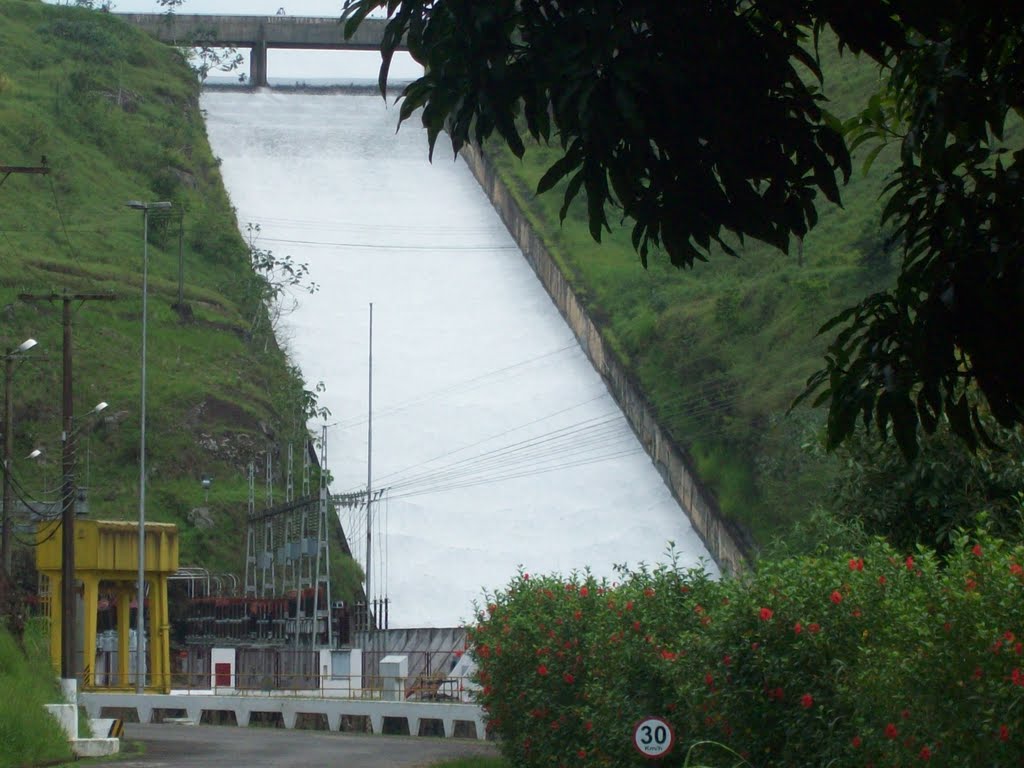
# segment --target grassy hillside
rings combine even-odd
[[[108,14],[26,0],[0,0],[0,166],[49,166],[49,175],[10,174],[0,186],[0,307],[4,350],[33,335],[40,343],[14,375],[14,475],[25,496],[54,499],[61,472],[61,301],[23,302],[18,294],[112,292],[117,300],[74,302],[74,391],[79,485],[87,486],[91,517],[132,519],[138,515],[139,481],[143,225],[141,212],[125,207],[128,200],[173,202],[171,216],[151,214],[149,252],[147,443],[147,519],[179,524],[183,563],[243,574],[248,462],[256,460],[261,504],[265,452],[279,452],[274,464],[282,469],[286,443],[293,440],[300,457],[310,400],[299,376],[273,338],[262,299],[266,286],[254,273],[206,136],[198,101],[199,85],[179,53],[125,26]],[[184,268],[184,307],[178,307],[179,231]],[[111,405],[98,419],[86,414],[101,399]],[[206,504],[200,482],[204,474],[214,478]],[[44,449],[39,461],[24,458],[36,447]],[[210,515],[196,517],[191,510],[208,505]]]
[[[820,501],[837,467],[816,448],[820,414],[803,410],[787,417],[786,411],[810,374],[818,369],[827,339],[815,337],[818,327],[836,311],[892,281],[896,270],[879,229],[879,198],[887,165],[883,155],[866,177],[855,162],[855,176],[843,191],[843,210],[822,201],[820,222],[803,244],[802,257],[795,243],[788,255],[757,243],[748,243],[738,260],[717,251],[691,271],[674,269],[664,256],[653,254],[645,271],[629,243],[629,226],[618,227],[598,245],[588,235],[585,206],[574,205],[563,225],[559,225],[560,189],[537,198],[532,191],[557,154],[547,147],[530,147],[523,162],[493,144],[488,148],[503,177],[567,273],[608,340],[630,367],[673,436],[693,457],[700,476],[713,488],[726,515],[745,524],[761,542],[783,531]],[[822,49],[830,110],[842,117],[850,116],[879,85],[876,67],[847,55],[840,58],[834,49]]]
[[[62,697],[56,679],[49,672],[49,656],[46,644],[47,630],[44,624],[36,622],[29,624],[20,638],[16,638],[0,625],[0,690],[18,693],[0,697],[0,768],[15,768],[27,765],[54,764],[58,762],[70,762],[73,758],[69,744],[56,719],[49,716],[43,711],[43,704],[62,702]]]

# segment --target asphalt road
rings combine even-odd
[[[343,733],[322,731],[223,726],[194,726],[171,724],[147,725],[128,723],[121,746],[126,753],[112,761],[90,762],[90,768],[221,768],[228,765],[249,768],[318,768],[325,766],[351,768],[424,768],[443,760],[476,755],[497,755],[494,744],[472,740]]]

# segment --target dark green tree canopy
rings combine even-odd
[[[420,110],[431,150],[443,130],[454,148],[498,134],[518,156],[525,151],[524,135],[561,145],[563,153],[541,180],[539,193],[566,179],[562,215],[581,191],[586,199],[592,236],[599,241],[613,210],[633,226],[633,244],[645,266],[652,249],[662,250],[677,267],[705,260],[712,243],[731,253],[729,240],[753,237],[787,251],[792,237],[801,237],[816,223],[819,194],[839,203],[839,183],[850,176],[850,149],[860,143],[900,142],[902,164],[891,182],[884,215],[905,251],[898,286],[849,309],[822,329],[838,332],[822,370],[807,386],[829,405],[829,443],[835,445],[851,434],[858,420],[894,434],[907,457],[916,454],[918,425],[931,432],[943,417],[972,445],[987,436],[965,393],[977,385],[996,420],[1009,427],[1024,422],[1024,377],[1019,353],[1024,339],[1024,275],[1021,264],[1021,154],[1000,147],[1009,116],[1020,113],[1024,96],[1024,3],[940,0],[708,0],[700,3],[648,0],[347,0],[344,13],[349,34],[369,13],[383,9],[390,20],[382,47],[381,87],[383,92],[392,55],[403,42],[426,72],[401,93],[401,121]],[[841,125],[823,109],[817,53],[818,32],[832,29],[842,48],[865,53],[891,74],[891,85],[851,125]]]

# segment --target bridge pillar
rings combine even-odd
[[[261,40],[254,44],[250,52],[250,66],[249,83],[254,87],[263,87],[268,86],[267,61],[267,47],[266,42]]]

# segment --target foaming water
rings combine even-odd
[[[472,618],[472,602],[506,583],[518,567],[535,572],[584,570],[614,578],[614,564],[662,561],[669,541],[674,542],[684,565],[710,558],[550,300],[462,161],[439,139],[433,165],[427,162],[426,136],[412,120],[396,134],[397,112],[377,95],[216,91],[202,95],[210,139],[243,228],[250,222],[261,226],[259,246],[308,265],[319,292],[296,295],[297,308],[286,317],[279,336],[310,383],[324,382],[320,403],[330,409],[327,456],[335,493],[366,488],[369,306],[373,301],[373,487],[390,489],[375,508],[371,592],[391,597],[391,626],[450,626]],[[358,560],[365,557],[365,514],[342,510],[341,521]]]

